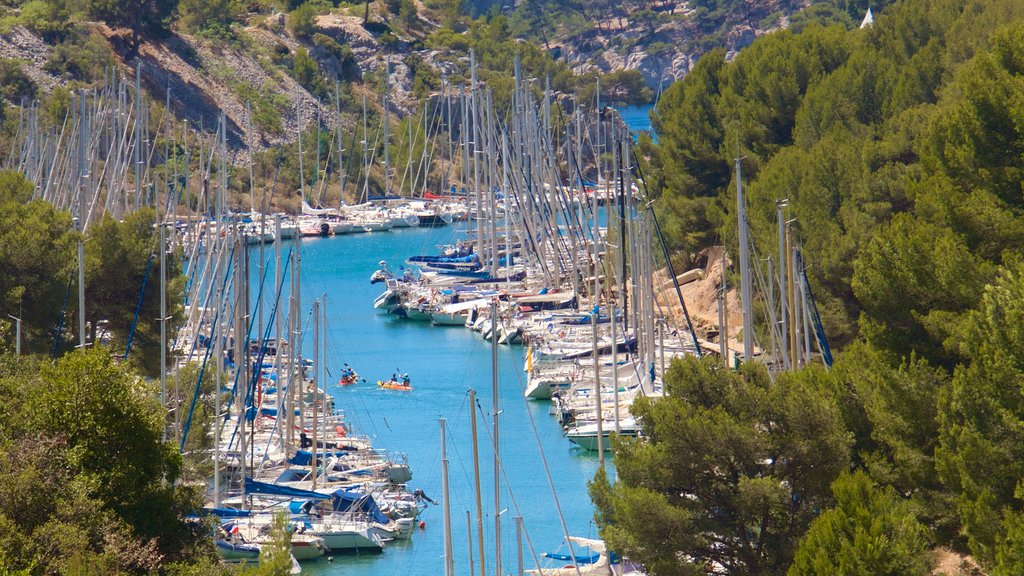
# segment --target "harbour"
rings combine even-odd
[[[367,380],[344,388],[334,378],[326,388],[356,430],[372,437],[375,447],[405,453],[414,477],[409,484],[439,502],[441,492],[439,418],[446,418],[451,463],[454,558],[459,572],[468,564],[466,512],[473,509],[468,388],[477,388],[480,407],[491,405],[490,343],[463,327],[441,327],[410,321],[374,310],[370,305],[381,289],[368,281],[381,259],[397,263],[416,252],[453,242],[465,234],[465,224],[451,227],[406,229],[391,232],[302,240],[302,293],[311,298],[327,293],[327,370],[336,376],[346,362]],[[502,436],[503,485],[507,487],[503,548],[508,556],[504,563],[514,565],[516,544],[513,516],[521,513],[528,540],[539,557],[543,552],[566,551],[558,510],[565,516],[565,525],[573,536],[596,537],[593,509],[585,487],[598,469],[596,454],[576,447],[565,440],[561,426],[549,413],[549,404],[525,400],[524,348],[503,346],[498,349]],[[381,554],[348,554],[303,563],[304,574],[437,574],[443,572],[441,509],[431,505],[420,517],[426,528],[417,528],[411,540],[389,543]],[[415,390],[408,392],[381,390],[374,383],[398,371],[410,374]],[[493,510],[486,510],[486,558],[493,564]],[[555,503],[538,451],[544,451],[559,502]],[[493,454],[486,437],[481,443],[480,459],[489,463]],[[493,492],[493,475],[483,474],[484,494]],[[305,338],[306,355],[312,357],[312,339]],[[477,416],[490,419],[486,407]],[[614,474],[614,467],[609,460],[607,473]]]

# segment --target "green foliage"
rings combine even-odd
[[[415,27],[419,22],[418,12],[415,4],[413,0],[400,0],[398,15],[399,22],[407,29]]]
[[[394,33],[389,30],[380,35],[378,39],[382,46],[389,49],[393,50],[397,48],[400,42],[398,38]]]
[[[82,37],[75,38],[54,46],[48,59],[43,68],[52,74],[59,75],[66,79],[84,82],[92,82],[102,77],[108,68],[113,67],[114,59],[109,44],[99,34],[89,34]]]
[[[0,312],[5,317],[9,314],[23,319],[23,345],[25,350],[35,352],[49,351],[53,341],[52,331],[58,323],[73,263],[73,250],[78,235],[70,231],[73,223],[68,213],[57,212],[50,204],[40,200],[31,200],[33,187],[22,175],[11,171],[2,171],[0,175],[0,270]]]
[[[917,516],[944,542],[953,542],[957,539],[958,522],[955,512],[956,495],[941,482],[936,471],[935,456],[939,441],[939,413],[938,398],[950,391],[951,377],[945,369],[932,366],[922,359],[913,355],[900,361],[893,354],[881,351],[865,344],[856,344],[842,354],[831,373],[847,426],[855,435],[856,462],[867,471],[875,482],[894,489],[908,501]]]
[[[32,573],[151,573],[164,565],[212,558],[213,551],[204,532],[185,522],[183,513],[199,503],[193,490],[173,486],[181,460],[173,446],[162,442],[162,409],[155,405],[153,391],[138,377],[112,361],[108,350],[98,347],[85,352],[74,352],[53,365],[36,363],[34,359],[4,357],[0,362],[0,429],[5,432],[0,440],[0,540],[4,545],[0,557],[0,572],[17,573],[23,569]]]
[[[980,287],[991,279],[994,267],[1004,263],[1007,250],[1022,251],[1019,157],[1024,154],[1020,100],[1024,99],[1020,25],[998,28],[1024,16],[1021,6],[1008,0],[977,2],[930,0],[919,5],[899,1],[877,15],[874,28],[847,30],[849,24],[824,28],[810,21],[760,39],[727,64],[721,51],[706,54],[686,78],[664,91],[653,119],[659,135],[658,160],[648,174],[671,251],[686,265],[711,243],[736,244],[731,158],[741,155],[748,194],[748,218],[757,247],[778,262],[775,201],[788,197],[787,219],[794,219],[819,311],[833,346],[840,349],[863,335],[897,355],[915,351],[929,362],[950,367],[959,360],[950,331],[958,314],[975,306]],[[843,12],[862,17],[864,3],[817,3],[809,19],[834,22]],[[724,3],[702,3],[697,9],[720,10]],[[890,223],[902,211],[913,216]]]
[[[273,522],[270,527],[269,541],[264,543],[261,547],[258,567],[254,573],[258,576],[285,576],[291,573],[291,534],[289,530],[289,518],[283,511],[274,516]]]
[[[314,44],[328,52],[337,62],[341,69],[342,75],[342,79],[349,81],[357,80],[359,76],[359,67],[351,48],[348,45],[340,44],[332,38],[324,34],[316,33],[313,37]]]
[[[310,56],[308,51],[304,47],[299,47],[296,51],[293,61],[292,73],[296,80],[302,85],[308,89],[314,86],[319,79],[319,68],[317,62]]]
[[[1020,434],[1024,427],[1024,397],[1019,386],[1009,384],[1024,379],[1024,337],[1023,326],[1024,268],[1002,271],[996,283],[985,288],[979,308],[967,316],[959,341],[962,353],[972,361],[955,370],[951,389],[940,398],[939,418],[941,425],[940,448],[937,455],[938,470],[944,482],[961,495],[959,508],[971,552],[986,566],[1009,561],[1007,545],[1019,541],[1022,505],[1021,480],[1024,476],[1024,437]],[[1015,566],[1017,573],[1023,567],[1018,556]],[[1014,573],[1011,568],[1002,573]]]
[[[158,250],[158,233],[154,225],[156,218],[154,210],[146,208],[132,213],[119,223],[108,215],[90,228],[86,245],[86,294],[88,301],[86,312],[90,341],[96,341],[101,320],[106,320],[112,343],[123,353],[136,315],[136,307],[142,292],[142,302],[138,315],[130,358],[137,363],[143,373],[156,376],[159,370],[159,322],[160,266]],[[172,339],[181,313],[180,305],[184,282],[177,259],[172,253],[167,259],[169,315],[173,318],[168,322],[168,340]]]
[[[643,74],[637,70],[620,70],[600,75],[601,97],[602,105],[620,106],[625,105],[640,105],[649,104],[653,98],[653,93],[647,85]],[[588,103],[593,102],[596,83],[593,79],[580,79],[581,88],[578,94],[578,100],[582,103]]]
[[[73,29],[68,2],[64,0],[32,0],[22,5],[19,20],[27,28],[49,42],[56,42],[66,37]]]
[[[973,254],[967,245],[950,229],[923,222],[907,214],[898,214],[890,224],[880,229],[871,241],[864,245],[854,265],[853,289],[864,310],[861,320],[862,333],[875,345],[907,356],[915,350],[925,356],[949,365],[955,359],[942,351],[959,311],[974,308],[986,279],[993,277],[991,266]]]
[[[47,124],[52,127],[64,126],[64,121],[68,118],[73,99],[71,91],[57,85],[39,106]]]
[[[287,98],[276,89],[258,89],[250,83],[236,81],[231,84],[233,89],[243,101],[251,103],[253,125],[262,131],[274,135],[281,135],[284,131],[282,113],[288,104]]]
[[[170,21],[177,8],[178,0],[84,0],[84,7],[87,14],[90,18],[104,21],[113,27],[128,27],[132,32],[131,57],[137,51],[141,36],[145,34],[160,35],[165,34],[169,29]]]
[[[317,7],[314,3],[306,2],[301,5],[288,14],[287,26],[289,31],[297,38],[308,39],[317,31],[316,20],[318,13]]]
[[[423,98],[441,89],[441,80],[434,68],[425,63],[421,57],[415,54],[411,54],[404,59],[404,63],[408,66],[413,76],[413,91],[417,98]]]
[[[22,100],[30,101],[35,97],[37,89],[35,82],[22,70],[22,66],[19,61],[11,59],[0,59],[0,95],[12,103],[20,105]]]
[[[928,548],[927,529],[916,520],[910,507],[890,488],[877,488],[863,471],[844,475],[834,482],[832,489],[836,502],[835,507],[824,512],[813,521],[795,556],[793,566],[787,571],[788,576],[830,576],[836,574],[868,574],[896,576],[924,576],[931,575]]]
[[[712,563],[735,575],[777,573],[789,566],[798,539],[819,509],[830,504],[829,485],[849,463],[849,441],[833,395],[819,383],[825,372],[813,369],[785,375],[771,384],[762,365],[747,364],[740,375],[702,359],[674,360],[665,381],[666,396],[658,401],[640,397],[631,408],[643,425],[643,439],[614,441],[619,482],[612,488],[600,474],[591,487],[602,537],[616,550],[645,565],[654,574],[698,574]]]
[[[212,37],[230,38],[234,36],[231,25],[239,21],[244,16],[244,7],[239,0],[179,0],[179,12],[178,23],[186,30]]]

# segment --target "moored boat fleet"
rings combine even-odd
[[[322,300],[312,302],[313,328],[302,329],[306,314],[301,304],[299,269],[301,242],[293,243],[286,258],[277,244],[273,288],[250,289],[245,235],[239,226],[220,220],[204,237],[211,249],[202,255],[193,243],[190,275],[193,279],[185,318],[174,347],[183,365],[198,360],[203,368],[190,403],[181,407],[181,448],[187,447],[191,425],[203,398],[212,395],[212,474],[208,506],[202,513],[221,519],[216,546],[226,561],[255,561],[278,515],[286,517],[293,557],[300,561],[342,551],[380,552],[390,541],[410,538],[417,517],[431,501],[425,494],[405,488],[413,476],[404,456],[375,449],[368,437],[357,432],[327,391],[326,338],[321,337]],[[360,376],[346,364],[339,386],[358,381]],[[212,394],[201,394],[203,379],[213,383]],[[281,295],[286,279],[290,277],[292,290],[286,298]]]

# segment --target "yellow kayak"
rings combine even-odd
[[[382,389],[395,390],[410,391],[413,389],[411,385],[406,385],[400,382],[392,381],[378,381],[377,383],[378,387]]]

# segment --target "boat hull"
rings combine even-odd
[[[324,554],[324,550],[313,541],[293,541],[291,549],[292,555],[297,561],[310,560],[318,558]]]
[[[436,325],[453,326],[465,326],[466,322],[466,314],[436,312],[430,314],[430,319],[432,323]]]
[[[381,551],[383,546],[381,540],[369,534],[369,529],[362,530],[338,529],[333,529],[328,527],[314,533],[323,540],[324,547],[330,550],[350,550],[373,551]]]
[[[259,558],[260,548],[257,544],[236,544],[222,540],[216,540],[216,546],[217,550],[220,555],[222,560],[226,562],[257,562]]]

